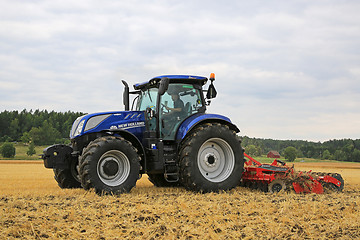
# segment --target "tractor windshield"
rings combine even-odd
[[[151,88],[144,91],[142,91],[139,97],[136,108],[137,111],[145,111],[148,107],[154,110],[156,109],[156,105],[158,90],[157,88]]]

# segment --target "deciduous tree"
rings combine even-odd
[[[285,147],[284,154],[283,152],[285,159],[286,159],[291,162],[292,162],[296,159],[297,153],[297,149],[294,147],[290,146],[286,148]]]
[[[1,146],[0,151],[2,156],[6,158],[13,158],[15,156],[16,152],[16,150],[13,144],[14,143],[6,142]]]

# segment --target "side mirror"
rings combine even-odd
[[[217,92],[212,82],[211,83],[209,86],[206,97],[208,99],[212,99],[216,97],[217,96]]]
[[[169,85],[169,78],[168,78],[165,77],[161,79],[158,91],[158,95],[160,95],[160,96],[164,94],[167,90]]]
[[[123,101],[124,107],[125,107],[125,111],[129,111],[129,87],[127,83],[125,82],[127,81],[122,80],[122,82],[124,85]]]

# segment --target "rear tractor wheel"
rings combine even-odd
[[[208,123],[199,126],[193,131],[191,135],[184,140],[180,152],[180,180],[186,189],[201,192],[217,192],[221,190],[228,190],[237,186],[240,182],[243,170],[243,151],[235,132],[229,129],[228,126],[217,123]]]

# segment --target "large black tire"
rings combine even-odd
[[[228,126],[217,123],[207,123],[199,126],[183,141],[180,152],[180,180],[182,184],[186,189],[199,192],[217,192],[221,190],[229,190],[239,185],[242,176],[244,163],[243,150],[241,147],[240,141],[237,137],[235,132],[230,130]]]
[[[106,136],[97,139],[89,143],[89,145],[84,149],[79,161],[80,168],[79,171],[81,182],[84,189],[88,190],[92,188],[99,194],[118,194],[130,191],[135,185],[140,175],[140,158],[135,147],[128,141],[120,137]]]
[[[180,183],[178,182],[169,182],[165,179],[164,174],[148,174],[148,178],[150,182],[154,184],[154,186],[159,187],[175,187],[180,186]]]
[[[77,170],[78,162],[73,161],[73,162],[70,163],[69,169],[53,169],[55,175],[54,177],[57,182],[59,187],[64,189],[73,188],[80,188],[82,187],[80,181]]]

